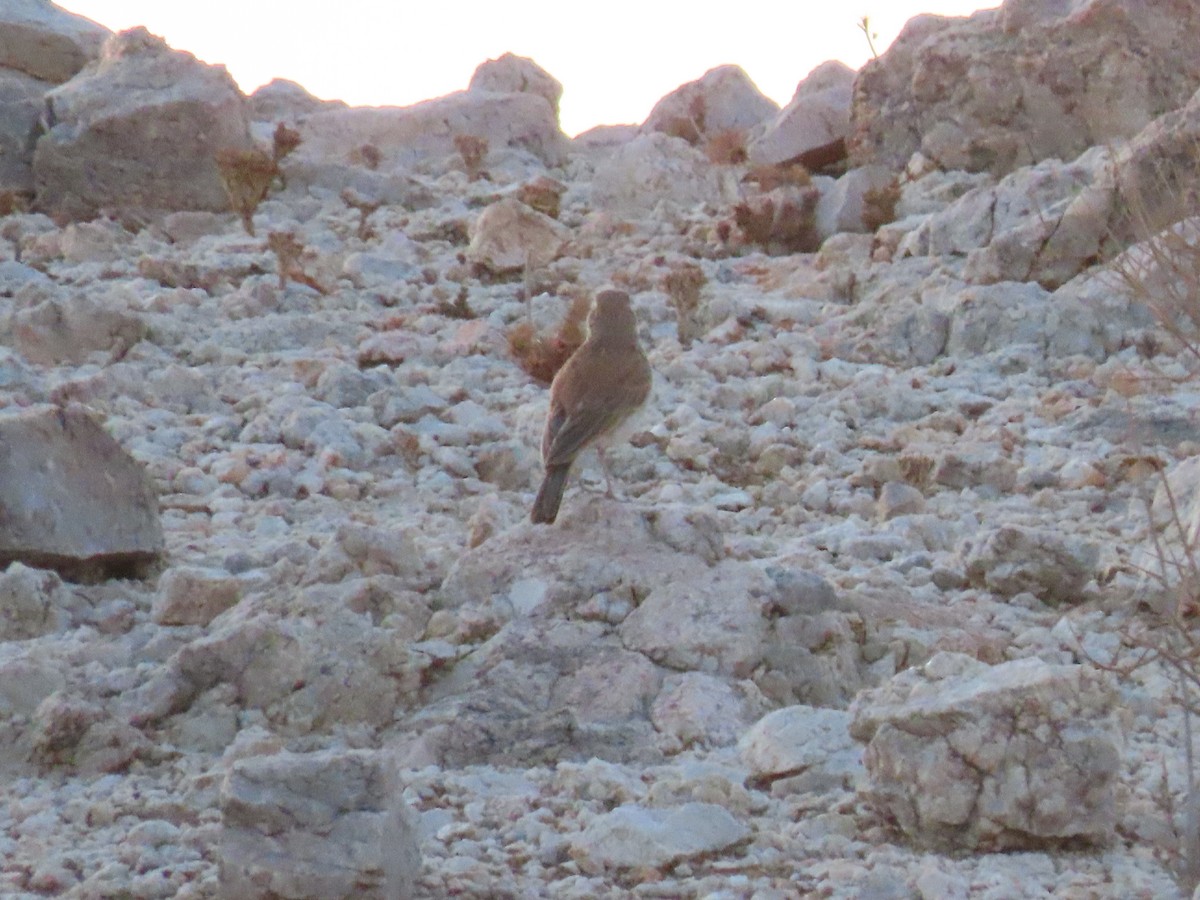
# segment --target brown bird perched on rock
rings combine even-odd
[[[553,523],[557,515],[571,466],[578,455],[589,446],[597,445],[603,465],[604,446],[617,428],[644,404],[650,392],[652,377],[650,365],[637,340],[636,321],[627,293],[607,288],[596,295],[588,320],[588,337],[557,373],[551,385],[549,409],[542,441],[542,453],[545,475],[532,509],[531,518],[534,523]]]

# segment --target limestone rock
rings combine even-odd
[[[715,747],[732,745],[766,704],[757,688],[749,681],[731,683],[716,676],[698,672],[684,672],[667,675],[650,711],[650,719],[659,733],[672,739],[680,748],[695,746]]]
[[[888,481],[881,488],[877,504],[878,513],[881,520],[885,521],[900,516],[918,514],[924,512],[926,504],[924,496],[917,488],[902,482]]]
[[[32,714],[47,697],[66,686],[66,677],[58,664],[38,659],[36,648],[33,653],[11,657],[0,663],[0,717]]]
[[[440,602],[445,608],[482,607],[500,621],[549,609],[567,609],[601,595],[616,595],[630,586],[643,595],[654,584],[669,582],[692,570],[706,571],[725,555],[718,527],[712,515],[700,509],[663,508],[643,511],[610,501],[593,500],[588,503],[568,506],[555,530],[519,526],[458,557],[441,585]],[[599,567],[583,562],[595,555],[611,562]]]
[[[173,567],[163,574],[151,611],[151,621],[165,625],[206,625],[218,615],[238,603],[243,592],[238,580],[222,570],[207,569],[196,567]]]
[[[37,123],[43,106],[43,95],[54,86],[51,82],[43,81],[19,71],[0,68],[0,195],[32,200],[34,184],[32,165]]]
[[[818,790],[852,785],[862,773],[861,751],[849,734],[850,714],[844,710],[826,709],[798,705],[776,710],[763,717],[741,737],[738,744],[739,754],[750,769],[752,776],[762,782],[776,782],[784,778],[790,790]]]
[[[648,214],[663,206],[669,209],[686,210],[705,203],[718,205],[735,196],[734,186],[723,184],[714,165],[699,151],[680,138],[654,132],[641,135],[618,146],[598,163],[592,183],[592,201],[597,206],[627,215]]]
[[[32,721],[31,759],[42,767],[67,767],[81,774],[94,774],[122,772],[138,757],[151,755],[151,743],[142,733],[98,704],[64,690],[51,694],[39,704]]]
[[[989,666],[961,653],[937,653],[924,667],[905,670],[882,687],[861,693],[852,706],[851,735],[867,745],[864,757],[868,781],[861,791],[921,848],[984,851],[1045,848],[1069,840],[1104,842],[1115,829],[1122,743],[1114,711],[1115,693],[1108,675],[1085,666],[1053,665],[1033,657]]]
[[[53,572],[30,568],[19,562],[13,562],[0,576],[0,640],[7,641],[25,640],[64,629],[69,623],[70,597],[60,578]]]
[[[664,671],[642,655],[624,648],[603,623],[543,616],[513,620],[463,658],[452,657],[441,664],[447,670],[424,699],[423,707],[405,716],[393,745],[406,767],[433,765],[456,767],[481,764],[511,766],[591,758],[648,763],[662,760],[648,712],[662,688]]]
[[[416,819],[402,795],[402,788],[384,755],[368,751],[334,751],[309,754],[282,753],[241,759],[234,763],[221,788],[220,884],[222,896],[244,898],[308,897],[389,899],[413,897],[420,870],[420,849]]]
[[[874,231],[881,223],[875,219],[891,219],[891,211],[881,208],[887,205],[885,198],[889,190],[896,190],[896,175],[883,166],[866,166],[852,169],[837,179],[833,185],[822,193],[815,212],[815,227],[821,240],[838,233],[865,233]]]
[[[98,56],[104,41],[110,33],[106,28],[84,17],[70,13],[60,7],[42,0],[8,0],[0,10],[0,68],[14,70],[51,84],[60,84],[70,79],[89,62]]]
[[[401,699],[419,686],[419,667],[405,647],[396,645],[391,632],[374,626],[370,618],[343,606],[319,602],[325,592],[318,586],[294,599],[292,614],[284,618],[248,596],[222,619],[217,628],[180,648],[147,682],[123,698],[131,719],[137,723],[154,722],[188,711],[201,695],[219,685],[232,685],[242,706],[260,710],[276,729],[292,733],[344,723],[369,723],[376,725],[390,722]]]
[[[104,570],[128,569],[156,559],[163,551],[163,535],[159,520],[157,498],[144,471],[81,406],[59,408],[39,407],[0,416],[0,503],[6,514],[0,528],[0,560],[61,568],[71,572],[89,568]]]
[[[835,60],[823,63],[812,70],[798,86],[792,99],[747,147],[750,161],[756,164],[773,164],[795,161],[813,170],[845,155],[845,141],[850,131],[850,111],[855,72],[843,63]]]
[[[745,72],[739,66],[725,65],[709,70],[701,78],[683,85],[658,101],[642,126],[643,133],[660,132],[684,139],[693,144],[702,144],[704,140],[724,131],[733,130],[747,131],[779,113],[778,105],[760,92]]]
[[[103,56],[69,82],[47,94],[49,129],[38,142],[33,161],[37,208],[54,215],[74,219],[90,219],[102,208],[137,211],[191,209],[226,211],[230,204],[216,166],[215,153],[223,148],[249,149],[251,142],[244,98],[224,67],[204,65],[189,53],[171,50],[162,40],[139,28],[112,37],[105,45]]]
[[[28,361],[41,364],[82,363],[94,352],[100,351],[119,358],[146,335],[146,324],[141,316],[124,310],[100,298],[83,296],[68,300],[50,299],[13,313],[10,326],[14,345]]]
[[[294,123],[306,116],[327,109],[345,108],[346,104],[342,101],[320,99],[309,92],[300,84],[286,79],[275,78],[252,93],[247,99],[248,114],[253,122],[281,122]]]
[[[636,138],[640,132],[640,126],[631,124],[622,124],[618,125],[599,125],[580,133],[572,138],[571,145],[573,150],[597,154],[606,153],[614,148],[627,143]]]
[[[1200,176],[1193,162],[1194,148],[1200,139],[1200,89],[1181,108],[1161,116],[1115,152],[1101,172],[1065,204],[999,236],[970,260],[974,278],[1034,280],[1052,289],[1064,285],[1089,267],[1116,256],[1127,248],[1194,214],[1194,207],[1186,201],[1200,183]]]
[[[1066,540],[1052,532],[1013,526],[1002,526],[963,548],[967,576],[974,583],[1006,597],[1027,591],[1047,603],[1072,603],[1081,599],[1081,590],[1094,575],[1098,561],[1098,551],[1095,545]]]
[[[1030,3],[1025,0],[1009,0],[998,10],[984,10],[965,19],[919,16],[909,21],[886,53],[863,66],[854,87],[851,157],[854,163],[877,162],[899,170],[918,151],[942,168],[1005,174],[1018,167],[1047,158],[1072,159],[1088,148],[1133,136],[1158,115],[1182,105],[1200,84],[1200,48],[1186,37],[1200,26],[1200,8],[1170,0],[1089,0],[1079,3]]]
[[[1077,211],[1071,215],[1077,219],[1083,210],[1076,204],[1081,196],[1096,197],[1096,191],[1103,192],[1113,160],[1109,148],[1095,148],[1066,164],[1054,158],[1013,172],[994,185],[983,183],[934,213],[900,240],[898,248],[901,254],[966,255],[965,279],[977,283],[1039,280],[1049,284],[1060,283],[1078,273],[1086,263],[1075,253],[1061,254],[1054,234],[1072,207]],[[1109,228],[1112,224],[1102,210],[1092,210],[1091,229]],[[1054,279],[1034,278],[1037,270],[1063,272]]]
[[[513,198],[506,198],[490,204],[480,214],[471,227],[471,241],[467,250],[467,258],[496,274],[522,270],[527,265],[534,269],[546,266],[559,256],[570,236],[570,230],[548,216]]]
[[[358,107],[324,111],[309,115],[299,127],[303,142],[289,160],[294,164],[335,161],[343,165],[361,158],[362,148],[369,145],[378,151],[380,172],[401,169],[422,159],[446,157],[457,154],[454,137],[467,134],[487,142],[490,153],[506,148],[526,152],[546,166],[562,163],[568,142],[559,128],[555,112],[540,95],[526,92],[501,94],[479,91],[463,91],[404,107]]]
[[[747,838],[750,831],[723,807],[709,803],[688,803],[666,811],[628,803],[597,819],[572,841],[572,854],[586,866],[599,869],[614,868],[665,868],[694,856],[717,853]]]
[[[561,83],[538,65],[531,59],[510,53],[506,53],[495,59],[489,59],[476,68],[467,90],[495,93],[530,93],[544,98],[557,116],[563,89]]]
[[[620,626],[619,630],[624,646],[644,653],[657,662],[674,669],[707,671],[740,678],[748,677],[761,662],[767,646],[771,623],[764,611],[774,583],[757,568],[729,561],[703,573],[701,578],[679,578],[652,590]]]

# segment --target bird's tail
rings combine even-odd
[[[541,523],[549,524],[555,521],[562,499],[569,473],[569,466],[556,466],[547,469],[545,475],[534,502],[531,514],[531,521],[536,524]]]

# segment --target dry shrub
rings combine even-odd
[[[1193,721],[1200,710],[1200,496],[1187,472],[1171,478],[1163,461],[1153,459],[1159,485],[1154,498],[1144,497],[1151,549],[1127,568],[1141,578],[1144,605],[1121,630],[1122,650],[1111,661],[1091,661],[1124,677],[1150,662],[1161,664],[1175,676],[1184,728],[1183,743],[1185,782],[1179,807],[1166,777],[1165,762],[1158,802],[1174,843],[1161,849],[1188,896],[1200,885],[1200,787],[1197,783]],[[1108,276],[1119,291],[1148,309],[1163,332],[1175,342],[1194,378],[1200,371],[1200,140],[1183,133],[1169,137],[1153,154],[1127,160],[1117,180],[1117,218],[1110,219],[1109,246],[1128,247],[1109,263]]]
[[[591,302],[587,296],[579,296],[573,299],[556,334],[549,337],[538,334],[532,322],[524,321],[510,328],[507,334],[509,348],[520,368],[539,382],[549,384],[559,369],[583,342],[586,336],[585,325]]]
[[[682,347],[689,347],[702,333],[702,325],[699,320],[700,292],[707,280],[700,266],[693,263],[684,263],[672,269],[664,278],[664,287],[669,296],[676,313],[678,338]]]
[[[280,163],[285,157],[298,148],[302,142],[300,134],[297,130],[290,128],[285,124],[280,122],[273,133],[272,146],[272,154],[276,163]]]
[[[899,181],[893,178],[886,186],[865,191],[863,197],[862,222],[868,232],[875,232],[882,226],[895,220],[895,212],[901,193]]]
[[[245,230],[252,237],[255,233],[252,217],[258,206],[266,197],[278,171],[277,163],[271,155],[260,149],[246,149],[224,148],[216,152],[216,163],[233,211],[239,215]]]
[[[685,114],[671,118],[664,124],[662,131],[668,135],[682,139],[696,147],[701,143],[706,130],[706,102],[703,95],[697,94],[690,101]]]
[[[369,217],[382,206],[380,201],[367,199],[351,188],[344,188],[340,195],[343,202],[359,212],[360,218],[356,231],[356,235],[359,240],[366,241],[376,236],[374,229],[369,224]]]
[[[812,183],[811,174],[804,166],[797,163],[780,163],[752,167],[742,179],[742,183],[755,184],[761,193],[768,193],[782,187],[809,187]]]
[[[301,144],[300,133],[280,122],[274,130],[271,153],[258,148],[221,148],[214,154],[218,170],[230,201],[231,209],[239,215],[247,233],[254,236],[253,216],[258,206],[266,197],[277,180],[281,188],[286,188],[286,179],[280,165],[283,159]]]
[[[819,247],[820,241],[815,222],[815,214],[819,193],[814,187],[803,188],[779,189],[770,193],[750,198],[733,206],[733,220],[748,243],[760,246],[765,252],[782,254],[814,252]]]
[[[358,148],[352,155],[352,162],[356,163],[360,163],[368,169],[373,171],[378,169],[382,161],[382,153],[378,147],[371,143],[367,143]]]
[[[566,190],[566,186],[555,179],[545,176],[538,176],[531,181],[521,185],[516,194],[517,199],[539,212],[544,214],[551,218],[557,219],[560,213],[562,196]]]
[[[276,166],[275,178],[279,181],[280,190],[286,190],[287,184],[286,175],[281,166],[282,160],[299,147],[302,142],[301,136],[299,132],[280,122],[273,133],[272,144],[272,157]]]
[[[707,142],[705,149],[708,159],[715,164],[722,165],[739,165],[744,164],[748,161],[747,138],[746,132],[742,129],[732,128],[722,130],[713,135]]]
[[[26,192],[7,190],[0,192],[0,217],[28,212],[32,205],[32,195]]]
[[[1120,289],[1133,300],[1149,309],[1157,323],[1185,354],[1193,367],[1200,366],[1200,216],[1176,222],[1165,230],[1130,248],[1113,260],[1110,270]]]
[[[305,247],[292,232],[285,231],[269,232],[268,239],[268,247],[276,255],[280,290],[285,289],[288,280],[307,286],[323,295],[328,294],[328,290],[305,271],[303,260]]]
[[[1106,277],[1118,292],[1149,310],[1161,332],[1182,354],[1194,377],[1200,370],[1200,140],[1193,135],[1178,135],[1162,143],[1154,153],[1125,160],[1120,172],[1114,169],[1115,195],[1109,214],[1109,227],[1105,237],[1108,254],[1115,248],[1125,248],[1109,262]],[[1149,357],[1160,350],[1156,335],[1143,336],[1138,348]]]
[[[476,181],[485,176],[483,165],[489,150],[489,143],[486,139],[468,134],[459,134],[454,136],[453,142],[455,147],[462,159],[464,167],[470,181]]]
[[[454,299],[445,299],[438,301],[436,309],[437,313],[451,319],[470,320],[476,318],[476,314],[468,302],[468,289],[464,286],[460,286],[459,290]]]
[[[1146,665],[1161,664],[1175,678],[1183,721],[1184,784],[1179,801],[1169,783],[1165,759],[1156,802],[1167,826],[1167,842],[1154,848],[1190,897],[1200,883],[1200,787],[1197,783],[1193,719],[1200,713],[1197,693],[1200,689],[1200,523],[1197,519],[1200,503],[1194,492],[1187,502],[1178,494],[1161,458],[1152,460],[1160,484],[1153,499],[1143,494],[1151,549],[1144,559],[1130,564],[1126,569],[1141,577],[1140,608],[1119,628],[1120,646],[1103,660],[1088,652],[1077,639],[1076,651],[1094,665],[1127,680]],[[1121,587],[1122,603],[1129,597],[1128,587]]]

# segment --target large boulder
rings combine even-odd
[[[717,207],[736,199],[736,186],[724,183],[717,167],[700,151],[680,138],[656,132],[642,135],[617,147],[597,164],[592,183],[592,202],[596,206],[630,217],[670,210],[682,212],[705,203]]]
[[[309,115],[323,110],[347,108],[343,101],[318,99],[297,82],[276,78],[254,91],[248,98],[248,113],[252,121],[269,123],[284,122],[293,123]]]
[[[221,787],[221,896],[244,899],[289,897],[356,898],[412,898],[421,867],[417,821],[386,758],[377,752],[352,750],[304,754],[282,753],[236,760]]]
[[[145,472],[81,406],[38,407],[0,416],[0,507],[5,511],[0,524],[0,564],[18,561],[37,566],[60,568],[71,573],[127,569],[154,560],[163,552],[164,540],[158,513],[157,496]]]
[[[728,745],[768,702],[844,705],[864,683],[861,618],[840,608],[838,595],[825,580],[785,564],[764,568],[750,562],[726,560],[714,517],[702,510],[664,505],[649,510],[598,499],[573,504],[551,531],[523,523],[461,555],[443,582],[429,632],[445,639],[423,641],[425,651],[447,654],[442,677],[424,696],[425,706],[404,718],[393,745],[408,766],[514,765],[594,756],[608,760],[654,762],[688,744]],[[457,660],[453,643],[465,634],[489,637]]]
[[[73,14],[45,0],[7,0],[0,8],[0,68],[11,69],[51,84],[59,84],[68,80],[99,55],[103,43],[110,33],[106,28],[81,16]]]
[[[38,140],[33,163],[37,208],[61,218],[89,219],[103,209],[142,211],[190,209],[227,210],[230,204],[214,158],[219,149],[248,149],[252,146],[245,99],[224,67],[205,65],[189,53],[173,50],[161,39],[139,27],[114,36],[105,45],[102,57],[66,84],[50,92],[46,99],[48,132]]]
[[[559,127],[556,111],[539,92],[496,93],[480,90],[458,92],[405,107],[357,107],[324,111],[310,115],[301,125],[302,144],[292,158],[297,164],[331,162],[343,165],[363,158],[365,146],[375,148],[367,152],[378,161],[373,164],[383,171],[407,167],[423,159],[445,157],[459,152],[454,139],[468,136],[485,142],[489,152],[508,149],[528,152],[545,166],[563,163],[568,142]]]
[[[310,729],[365,723],[377,727],[389,722],[417,685],[420,661],[397,639],[395,631],[374,626],[370,617],[355,610],[347,593],[314,587],[293,596],[288,616],[284,616],[261,596],[248,596],[210,624],[205,634],[185,645],[138,690],[127,692],[123,699],[131,720],[140,725],[178,716],[177,722],[186,722],[204,714],[200,697],[215,687],[229,685],[242,708],[261,710],[274,730],[283,733],[302,733]],[[160,621],[169,607],[157,602],[153,612]],[[194,623],[200,616],[171,616]],[[210,587],[221,587],[210,574]]]
[[[659,870],[669,868],[686,859],[714,855],[747,839],[751,831],[719,804],[691,802],[669,809],[648,808],[637,804],[624,804],[596,819],[571,840],[571,853],[591,867],[608,869]]]
[[[779,111],[778,105],[759,91],[747,74],[739,66],[725,65],[709,70],[699,79],[685,84],[659,100],[642,126],[643,132],[661,132],[684,138],[695,145],[723,131],[738,130],[745,132],[775,116]]]
[[[972,583],[1007,598],[1027,592],[1050,604],[1078,602],[1085,586],[1094,576],[1098,563],[1099,551],[1094,544],[1068,540],[1051,531],[1006,525],[964,544],[962,549],[967,577]]]
[[[506,53],[496,59],[490,59],[476,68],[468,87],[468,91],[495,93],[528,93],[543,97],[550,105],[557,117],[563,88],[560,82],[539,66],[531,59],[510,53]]]
[[[45,93],[70,78],[97,56],[109,32],[100,25],[40,0],[12,0],[0,6],[0,196],[32,197],[34,184],[32,162],[38,123]]]
[[[838,233],[872,233],[882,222],[891,218],[898,192],[896,175],[884,167],[874,165],[851,169],[821,193],[815,212],[815,228],[821,240]]]
[[[32,161],[36,138],[37,121],[43,105],[43,95],[54,86],[19,71],[0,68],[0,194],[25,198],[32,197],[34,185]],[[6,205],[13,206],[9,200]]]
[[[845,140],[849,134],[851,101],[856,72],[837,60],[824,63],[813,70],[798,86],[792,99],[748,146],[749,160],[756,164],[775,164],[796,160],[812,170],[845,155]]]
[[[1195,214],[1188,199],[1200,185],[1200,169],[1195,164],[1195,147],[1200,138],[1200,90],[1183,107],[1159,117],[1129,141],[1114,148],[1096,147],[1067,163],[1052,158],[1013,172],[994,184],[981,183],[923,219],[897,241],[897,255],[966,256],[963,278],[977,284],[1035,281],[1050,289],[1072,286],[1081,274],[1104,274],[1105,269],[1088,270]],[[933,173],[909,184],[908,198],[927,182],[936,187],[943,178]],[[1127,315],[1124,327],[1139,327]],[[1120,282],[1110,276],[1105,278],[1111,288]],[[1136,270],[1143,266],[1134,260],[1125,262]],[[1126,304],[1139,297],[1122,297]],[[1116,298],[1125,292],[1109,291]]]
[[[471,241],[466,253],[467,259],[497,274],[522,270],[526,266],[537,268],[547,265],[559,255],[570,236],[570,230],[548,216],[513,198],[505,198],[487,206],[473,223],[471,230]]]
[[[1049,664],[1034,657],[990,666],[961,653],[938,653],[924,667],[905,670],[882,687],[861,693],[852,706],[851,735],[866,744],[864,759],[868,778],[862,792],[920,847],[983,851],[1050,848],[1068,841],[1104,842],[1115,828],[1122,742],[1111,678],[1087,666]]]
[[[887,53],[863,67],[853,89],[851,156],[853,163],[877,162],[899,169],[918,151],[944,168],[1003,173],[1048,157],[1072,159],[1089,147],[1134,136],[1158,115],[1181,106],[1200,84],[1200,45],[1191,38],[1200,26],[1200,7],[1185,0],[1085,0],[1073,3],[1038,0],[1009,0],[998,9],[981,11],[965,19],[921,15],[909,21]]]
[[[99,351],[111,357],[121,357],[146,334],[146,325],[142,318],[105,297],[82,295],[69,299],[51,298],[26,308],[15,310],[8,323],[11,330],[11,343],[27,361],[40,364],[55,364],[84,361],[93,353]]]
[[[1107,260],[1196,212],[1188,199],[1200,185],[1200,169],[1194,160],[1200,135],[1200,90],[1183,107],[1161,116],[1116,151],[1090,182],[1057,206],[1036,211],[1023,222],[992,238],[990,244],[968,257],[967,275],[974,280],[1035,280],[1051,288],[1063,285],[1096,263]]]

